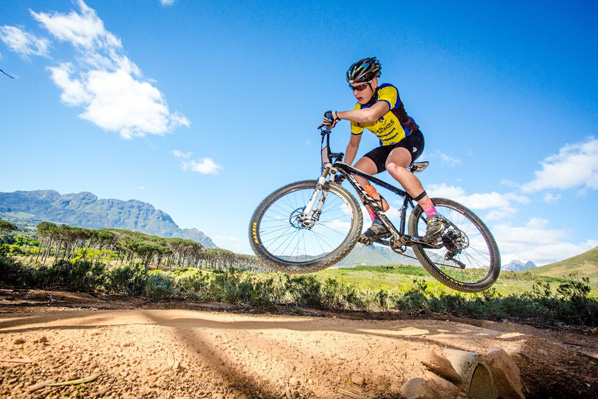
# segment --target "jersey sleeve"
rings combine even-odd
[[[398,90],[392,85],[384,85],[379,88],[378,93],[378,102],[383,101],[389,104],[389,110],[393,110],[398,106],[400,102],[398,94]]]
[[[355,122],[351,121],[351,133],[354,135],[359,135],[363,133],[364,128],[360,126]],[[356,110],[361,109],[361,106],[358,102],[353,109]]]

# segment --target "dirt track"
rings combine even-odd
[[[197,308],[156,309],[157,304],[146,305],[140,302],[106,302],[87,297],[55,293],[49,305],[46,292],[12,294],[5,290],[0,295],[0,398],[88,397],[134,398],[399,398],[402,384],[414,377],[427,377],[429,373],[420,361],[421,354],[429,350],[438,352],[447,347],[485,354],[490,347],[500,347],[510,353],[520,369],[527,398],[598,398],[598,336],[542,330],[510,323],[477,322],[468,320],[398,319],[396,315],[386,315],[385,320],[364,319],[365,314],[332,314],[313,311],[302,316],[278,314],[254,314],[223,306]],[[94,375],[98,378],[86,384],[43,388],[30,392],[28,388],[44,381],[66,381]],[[24,360],[32,363],[14,363],[6,360]]]

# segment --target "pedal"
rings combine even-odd
[[[362,235],[359,236],[358,241],[359,242],[367,246],[373,245],[373,240],[369,237],[366,236],[362,234]]]

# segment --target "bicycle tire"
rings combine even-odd
[[[313,227],[307,228],[301,226],[298,216],[309,200],[317,185],[316,180],[307,180],[289,184],[275,191],[263,200],[254,212],[250,220],[249,235],[251,247],[259,259],[268,266],[276,270],[292,274],[300,274],[318,271],[338,263],[342,259],[353,249],[361,232],[363,217],[359,204],[351,193],[340,185],[333,182],[326,182],[323,189],[328,193],[319,219]]]
[[[432,201],[439,214],[452,224],[443,234],[442,239],[444,246],[438,250],[422,245],[412,245],[413,250],[417,258],[424,268],[436,279],[450,288],[463,292],[480,292],[490,287],[497,280],[500,273],[500,253],[494,237],[482,220],[466,207],[454,201],[443,198],[433,198]],[[421,237],[425,235],[426,223],[422,208],[417,204],[410,216],[408,225],[409,235]],[[457,256],[447,258],[450,246],[457,246],[462,247]],[[457,259],[460,265],[451,259]],[[458,232],[463,233],[460,237]]]

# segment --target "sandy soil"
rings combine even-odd
[[[272,309],[269,313],[216,304],[146,303],[140,300],[122,300],[78,294],[54,293],[31,291],[0,290],[0,398],[208,398],[212,399],[257,398],[400,398],[400,388],[408,380],[428,374],[420,360],[421,354],[429,350],[440,352],[447,347],[485,354],[490,347],[500,347],[510,353],[521,370],[522,381],[527,398],[598,398],[598,335],[540,329],[512,323],[497,323],[450,318],[420,318],[397,314],[331,313],[306,310],[302,315],[286,314],[284,309]],[[42,382],[61,382],[96,376],[90,383],[40,387]]]

